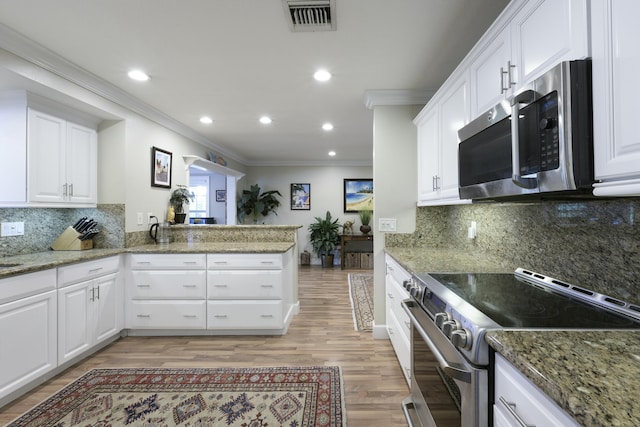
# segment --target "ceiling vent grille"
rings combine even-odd
[[[327,31],[336,31],[336,23],[335,0],[282,0],[285,13],[289,26],[292,32]]]

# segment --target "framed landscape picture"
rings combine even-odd
[[[310,210],[310,184],[292,183],[291,186],[291,210]]]
[[[172,153],[152,146],[151,182],[151,186],[167,188],[171,188]]]
[[[373,179],[369,178],[370,179],[344,179],[344,213],[356,213],[362,210],[373,210],[373,202],[374,192]]]

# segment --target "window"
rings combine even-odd
[[[191,176],[189,189],[195,195],[195,199],[191,204],[189,211],[191,217],[198,218],[205,217],[209,217],[209,176]]]

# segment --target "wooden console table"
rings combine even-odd
[[[341,269],[373,269],[373,236],[364,234],[344,234],[340,236],[341,252]]]

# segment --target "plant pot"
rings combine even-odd
[[[182,224],[185,222],[186,218],[186,213],[176,213],[175,216],[175,223],[178,224]]]
[[[334,254],[328,254],[326,255],[321,255],[321,264],[323,268],[332,268],[334,263]]]
[[[360,231],[364,234],[368,234],[371,230],[371,226],[367,225],[361,225],[360,227]]]

